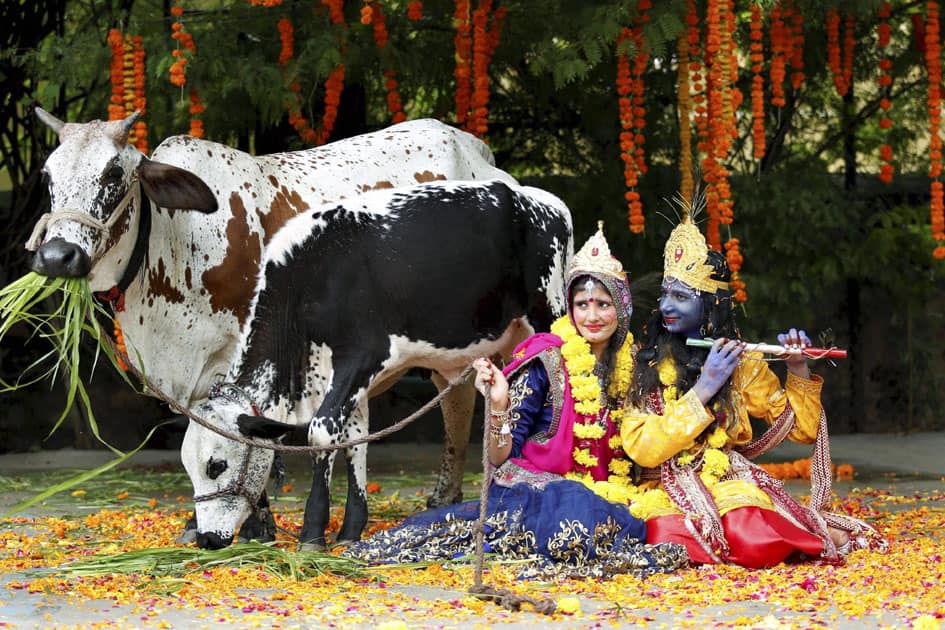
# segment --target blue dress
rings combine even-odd
[[[688,557],[683,546],[672,544],[646,545],[646,523],[631,516],[627,506],[608,502],[582,484],[550,473],[538,475],[519,470],[497,478],[489,489],[485,533],[485,552],[499,559],[519,561],[521,578],[561,579],[579,577],[605,577],[616,574],[631,574],[641,577],[659,572],[670,572],[688,564]],[[480,514],[480,502],[476,500],[424,511],[409,517],[402,524],[354,544],[344,551],[344,555],[376,563],[443,562],[473,555],[475,551],[475,526]],[[541,361],[533,361],[510,379],[511,413],[518,418],[512,434],[512,457],[519,455],[526,439],[541,434],[550,427],[553,406],[548,374]]]

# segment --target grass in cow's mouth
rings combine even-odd
[[[85,386],[81,379],[82,340],[85,333],[94,341],[92,365],[93,370],[102,353],[120,373],[124,375],[97,319],[99,315],[109,317],[102,307],[96,304],[86,278],[51,278],[30,272],[0,290],[0,342],[7,335],[14,332],[22,333],[27,341],[38,339],[50,345],[50,349],[26,367],[15,381],[9,383],[0,376],[0,392],[6,392],[26,387],[47,379],[54,379],[64,371],[67,396],[65,408],[50,432],[54,432],[67,416],[77,397],[81,400],[93,434],[107,446],[100,436]],[[45,307],[53,312],[45,314],[35,312]]]
[[[275,543],[261,543],[253,541],[215,550],[206,550],[189,547],[167,547],[142,549],[111,555],[105,555],[61,565],[51,569],[59,576],[83,577],[116,574],[144,574],[154,577],[181,577],[195,572],[217,568],[229,568],[236,569],[247,566],[258,566],[275,576],[298,580],[302,580],[324,574],[329,574],[354,578],[368,576],[366,563],[360,561],[323,552],[290,550],[279,546]]]

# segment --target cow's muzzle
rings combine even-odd
[[[214,532],[208,532],[204,533],[198,532],[196,536],[196,542],[198,547],[202,549],[218,550],[229,546],[232,542],[232,536],[225,538]]]
[[[80,278],[88,275],[91,268],[91,260],[88,254],[78,245],[71,243],[60,237],[56,237],[41,245],[36,251],[31,264],[31,270],[39,274],[52,277]]]

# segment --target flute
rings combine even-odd
[[[843,359],[847,358],[847,351],[843,349],[833,348],[820,348],[811,346],[803,348],[787,348],[781,345],[760,343],[748,343],[745,348],[745,351],[757,351],[778,356],[801,354],[806,357],[811,359],[834,358]],[[689,346],[701,348],[710,348],[715,340],[710,338],[702,339],[689,338],[685,343]]]

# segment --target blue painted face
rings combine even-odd
[[[673,278],[665,278],[661,288],[661,296],[659,302],[659,309],[663,317],[663,325],[669,332],[684,335],[688,337],[701,337],[700,330],[703,324],[703,303],[700,292],[681,281]]]

